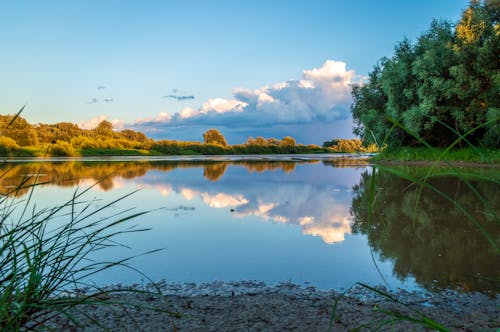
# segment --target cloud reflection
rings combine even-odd
[[[234,215],[239,217],[256,216],[266,220],[271,220],[275,222],[285,223],[300,226],[303,234],[320,237],[325,243],[331,244],[344,241],[345,235],[351,233],[350,223],[349,206],[344,201],[340,200],[328,193],[325,188],[309,186],[304,187],[299,185],[287,185],[282,188],[278,188],[272,195],[268,194],[263,194],[261,198],[256,202],[250,202],[238,208]]]
[[[60,186],[74,186],[87,187],[99,183],[93,188],[104,191],[125,188],[129,185],[157,191],[160,202],[167,205],[173,195],[177,195],[186,201],[194,201],[214,209],[228,209],[235,218],[258,218],[265,221],[294,225],[301,228],[303,234],[319,237],[326,243],[330,244],[343,241],[346,234],[351,234],[350,221],[351,184],[349,179],[356,171],[352,168],[338,168],[326,167],[320,164],[305,164],[312,161],[291,162],[226,161],[220,162],[185,161],[175,162],[142,163],[129,161],[121,163],[48,163],[43,165],[43,181]],[[0,193],[8,194],[10,184],[17,183],[23,174],[33,174],[40,171],[39,164],[11,164],[11,171],[0,182]],[[14,192],[19,197],[28,192],[28,188]],[[195,170],[202,167],[202,173]]]
[[[205,186],[206,182],[191,183],[189,187],[184,184],[177,186],[174,182],[172,186],[173,190],[188,201],[199,200],[199,202],[211,208],[220,209],[231,209],[232,215],[237,218],[243,218],[256,217],[262,220],[299,226],[303,234],[320,237],[327,245],[344,241],[346,234],[351,234],[350,198],[352,193],[344,188],[333,188],[329,186],[304,183],[273,183],[273,191],[263,191],[264,184],[259,181],[248,186],[234,187],[230,185],[220,185],[215,188],[211,186]],[[264,178],[261,182],[266,182]]]

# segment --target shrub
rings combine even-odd
[[[55,144],[51,145],[50,150],[51,155],[56,156],[75,156],[76,152],[70,143],[63,141],[57,141]]]

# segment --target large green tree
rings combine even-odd
[[[456,25],[443,21],[433,21],[427,31],[413,44],[406,39],[396,45],[394,55],[390,58],[382,58],[374,68],[365,84],[353,88],[352,94],[354,102],[351,108],[355,124],[354,132],[368,142],[380,144],[384,141],[389,146],[414,145],[419,143],[411,134],[417,135],[434,146],[448,146],[458,137],[454,132],[465,133],[479,127],[467,137],[476,144],[499,147],[498,119],[500,114],[500,50],[499,1],[472,1]],[[394,121],[404,128],[394,127]]]

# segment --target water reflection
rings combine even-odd
[[[127,181],[134,180],[138,187],[153,188],[166,198],[173,193],[182,195],[185,200],[189,201],[199,198],[206,206],[217,209],[231,209],[232,215],[237,218],[254,217],[265,220],[299,226],[304,234],[320,237],[324,242],[330,244],[343,241],[346,234],[350,234],[350,224],[348,203],[350,199],[350,185],[340,187],[334,182],[322,182],[323,174],[329,169],[321,166],[313,175],[319,183],[311,183],[311,179],[305,179],[293,174],[297,165],[308,164],[319,164],[318,160],[284,161],[210,161],[140,162],[136,161],[118,162],[85,162],[79,161],[56,163],[35,163],[3,164],[0,169],[4,176],[0,178],[0,193],[5,195],[10,193],[19,197],[25,195],[33,183],[38,183],[42,186],[53,185],[68,187],[80,186],[87,187],[96,183],[99,189],[106,191],[123,187]],[[221,181],[229,165],[243,167],[250,174],[254,173],[259,174],[244,183],[231,181]],[[202,182],[192,178],[167,176],[167,173],[181,169],[196,169],[203,168],[203,177],[211,182]],[[330,166],[365,165],[366,161],[348,161],[339,159],[323,163]],[[280,171],[289,178],[278,178],[273,174],[265,176],[262,173]],[[23,188],[14,189],[20,182],[24,182]],[[155,176],[145,176],[149,173]]]
[[[499,255],[477,227],[448,201],[434,191],[420,188],[411,182],[386,172],[366,170],[366,161],[334,159],[320,162],[312,160],[281,161],[141,161],[33,163],[5,163],[0,166],[0,193],[21,197],[28,192],[27,186],[37,181],[41,185],[39,198],[51,205],[61,188],[86,187],[99,183],[95,188],[120,195],[138,188],[144,188],[137,201],[145,209],[163,208],[161,214],[139,222],[149,224],[156,230],[146,239],[127,238],[131,247],[153,242],[150,237],[158,236],[158,244],[149,249],[171,245],[174,258],[162,257],[163,265],[153,260],[144,267],[145,273],[151,267],[153,275],[160,265],[171,270],[158,272],[158,278],[178,275],[178,281],[206,281],[216,277],[225,280],[252,278],[281,281],[292,276],[298,280],[315,280],[326,287],[347,287],[358,281],[382,282],[372,261],[367,243],[378,254],[377,263],[390,283],[399,287],[413,279],[426,288],[449,288],[498,292],[498,282],[500,278]],[[489,170],[482,174],[473,174],[466,177],[470,183],[488,202],[485,206],[463,180],[447,175],[430,178],[428,183],[460,204],[462,208],[472,214],[484,231],[500,246],[498,170]],[[425,174],[426,168],[398,169],[417,177]],[[374,188],[375,202],[370,219],[368,212],[370,188]],[[15,192],[15,187],[24,179],[25,187]],[[485,181],[493,177],[497,182]]]
[[[171,191],[181,194],[186,200],[190,201],[199,198],[203,203],[212,208],[230,208],[233,216],[240,218],[252,216],[257,217],[261,220],[269,220],[275,222],[301,226],[302,234],[318,236],[326,243],[330,244],[343,241],[346,234],[350,234],[350,224],[348,202],[350,195],[348,191],[333,190],[328,186],[311,186],[307,184],[287,183],[282,183],[271,191],[267,192],[258,187],[266,185],[260,181],[242,189],[225,188],[225,193],[218,190],[211,190],[202,186],[184,187],[183,185],[170,187]]]
[[[473,190],[460,178],[447,175],[430,178],[427,183],[441,193],[421,187],[400,177],[386,172],[378,171],[374,173],[366,171],[362,174],[359,184],[355,186],[351,212],[354,219],[352,225],[353,232],[366,234],[373,249],[383,258],[394,261],[394,272],[399,278],[415,277],[417,282],[427,288],[451,288],[469,291],[492,291],[496,294],[500,289],[500,256],[498,252],[485,236],[481,229],[491,237],[496,246],[500,246],[500,230],[498,216],[500,205],[497,182],[493,181],[477,180],[477,174],[466,177],[475,190]],[[471,214],[477,224],[470,221],[461,210],[457,209],[443,194],[455,201],[465,211]],[[424,175],[426,170],[418,169],[406,169],[401,171],[412,176]],[[368,208],[372,193],[375,199],[372,209],[372,215],[369,219]],[[498,178],[498,171],[491,169],[485,178]],[[477,194],[481,195],[485,201],[481,202]],[[371,188],[375,188],[373,194]]]
[[[294,171],[296,164],[315,163],[319,161],[309,160],[302,161],[180,161],[170,161],[166,162],[144,161],[102,162],[91,162],[79,161],[38,163],[40,162],[22,163],[0,163],[0,194],[6,195],[15,191],[15,195],[20,196],[26,194],[35,182],[41,185],[53,185],[71,187],[79,185],[82,181],[89,180],[95,182],[103,190],[107,191],[115,188],[115,183],[123,179],[131,179],[144,176],[148,172],[152,170],[159,170],[163,172],[168,172],[180,168],[203,168],[203,176],[210,181],[216,182],[223,176],[227,169],[228,165],[237,165],[245,167],[248,171],[261,173],[265,171],[281,170],[287,174]],[[17,188],[21,182],[24,188]]]

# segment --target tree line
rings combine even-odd
[[[457,23],[434,20],[428,29],[413,43],[406,38],[396,45],[394,55],[380,59],[369,74],[367,82],[353,88],[352,95],[354,101],[351,108],[355,124],[354,132],[364,141],[381,145],[385,144],[389,147],[410,146],[419,145],[421,138],[433,146],[442,147],[450,146],[461,134],[467,134],[468,141],[477,146],[498,148],[500,144],[499,126],[500,108],[500,1],[494,0],[484,1],[471,1],[470,5],[465,9]]]
[[[287,136],[281,139],[257,137],[258,138],[249,137],[245,143],[241,144],[229,145],[223,135],[216,129],[209,129],[203,135],[203,142],[189,142],[173,140],[154,140],[147,137],[144,133],[128,129],[119,131],[113,130],[113,125],[108,121],[101,121],[95,129],[83,129],[72,123],[62,122],[55,124],[39,124],[33,125],[21,116],[13,115],[0,115],[0,156],[41,156],[45,155],[60,156],[99,155],[134,155],[138,154],[151,155],[214,154],[272,154],[295,153],[348,152],[373,152],[374,147],[363,147],[360,140],[333,140],[334,144],[327,142],[321,147],[313,144],[307,145],[297,144],[294,138]]]

